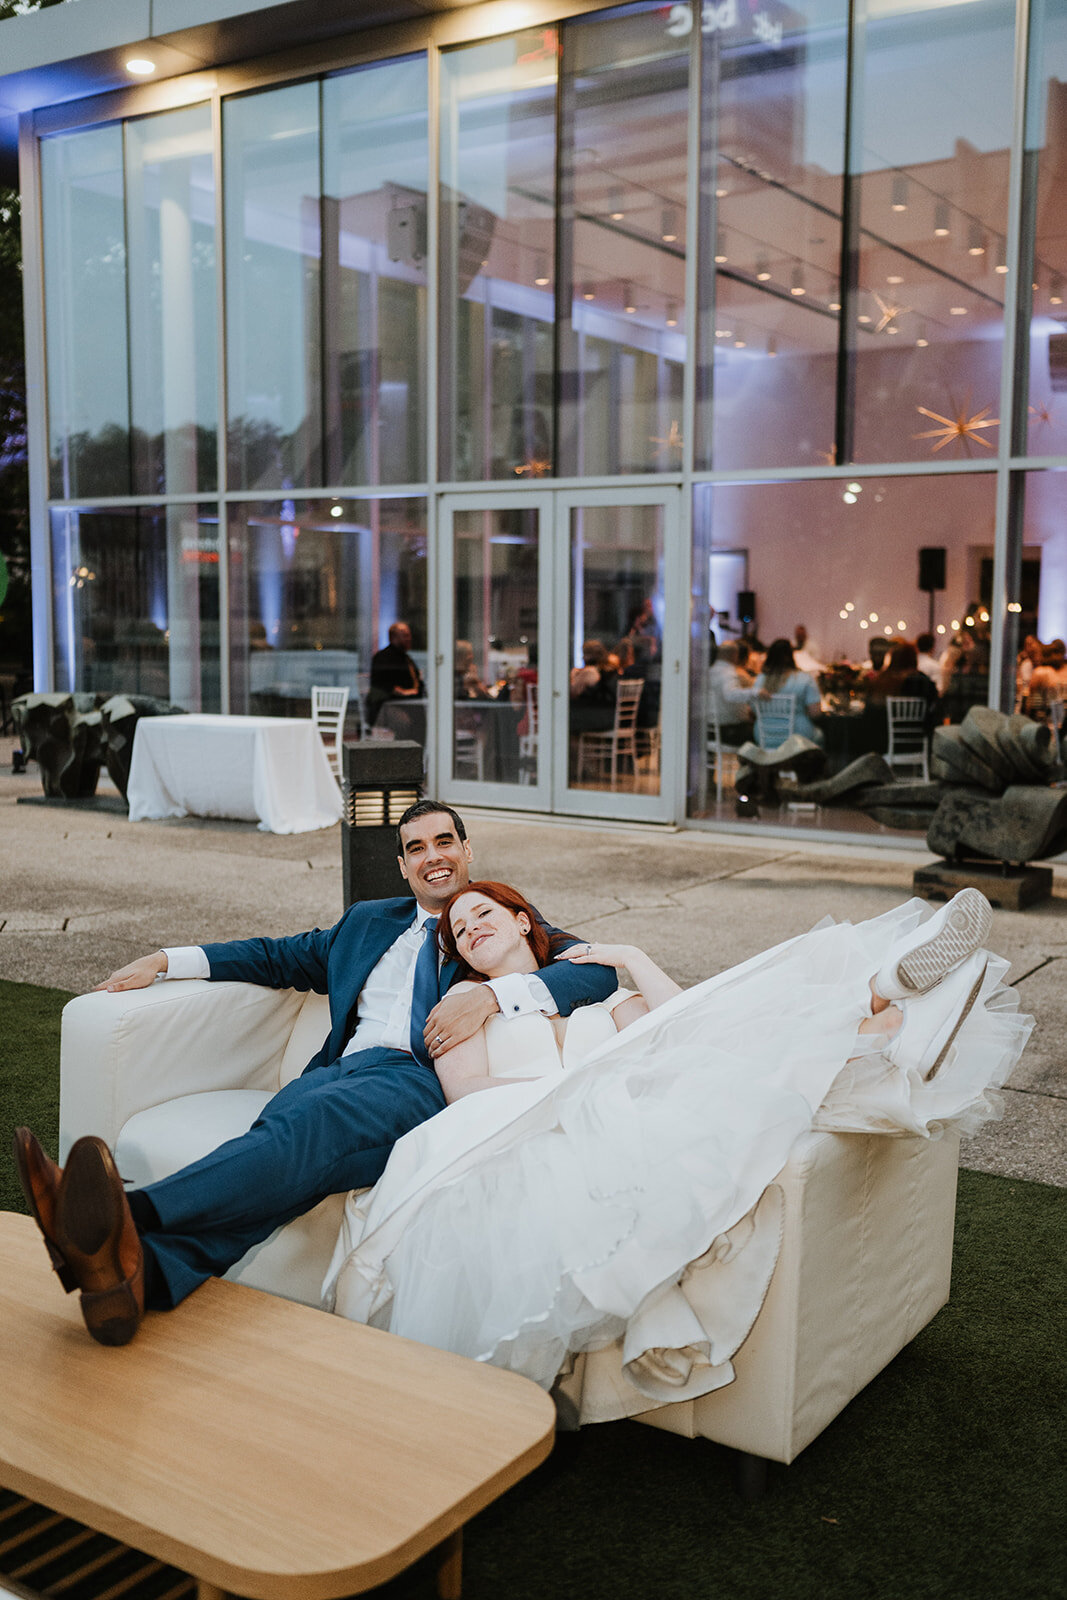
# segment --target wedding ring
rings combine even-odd
[[[435,1037],[434,1042],[435,1044],[439,1044],[442,1040],[443,1036],[439,1035]]]

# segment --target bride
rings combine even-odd
[[[449,1106],[399,1141],[377,1186],[350,1196],[323,1296],[328,1309],[417,1340],[516,1370],[549,1388],[574,1354],[620,1341],[633,1411],[660,1400],[695,1396],[730,1380],[729,1360],[757,1316],[778,1253],[777,1221],[761,1198],[809,1127],[936,1137],[949,1125],[970,1133],[999,1110],[989,1091],[1010,1075],[1033,1025],[1001,983],[1009,964],[981,948],[991,926],[988,902],[969,888],[934,915],[917,899],[860,925],[826,923],[684,992],[645,953],[631,946],[582,944],[555,953],[528,902],[506,885],[482,881],[455,895],[440,917],[439,938],[445,958],[461,961],[471,982],[542,967],[550,957],[625,967],[638,987],[577,1011],[568,1022],[541,1015],[491,1018],[481,1033],[435,1061]],[[691,1268],[702,1260],[714,1270],[715,1293],[685,1298]]]

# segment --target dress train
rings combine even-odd
[[[709,1391],[732,1379],[730,1360],[759,1312],[777,1256],[781,1214],[773,1183],[798,1136],[810,1128],[938,1138],[949,1126],[970,1133],[999,1111],[995,1089],[1009,1077],[1033,1025],[1001,983],[1009,963],[991,956],[981,995],[932,1084],[899,1071],[857,1027],[870,1008],[869,980],[895,943],[930,911],[915,899],[883,916],[855,926],[827,922],[675,997],[559,1075],[558,1059],[545,1063],[545,1079],[467,1095],[399,1141],[377,1186],[350,1197],[323,1296],[328,1309],[429,1344],[520,1371],[548,1389],[574,1354],[619,1342],[628,1389],[614,1415]]]

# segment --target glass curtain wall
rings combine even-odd
[[[223,101],[229,476],[232,489],[289,488],[321,483],[321,274],[319,84],[311,82]]]
[[[994,456],[997,448],[1007,272],[1007,208],[1013,108],[1014,0],[972,1],[954,6],[865,6],[857,13],[859,67],[855,105],[857,168],[854,176],[855,274],[848,339],[855,358],[853,460],[878,462]]]
[[[56,685],[58,690],[149,695],[189,711],[219,711],[219,548],[215,507],[190,505],[106,509],[54,509],[51,514],[53,561],[53,621],[56,646]]]
[[[1025,477],[1025,510],[1016,609],[1012,616],[1018,627],[1019,648],[1016,658],[1016,708],[1034,719],[1050,723],[1063,734],[1067,686],[1067,528],[1063,512],[1067,502],[1067,470],[1026,473]]]
[[[690,793],[706,792],[707,673],[717,644],[807,634],[804,652],[834,714],[854,716],[851,674],[873,658],[872,640],[921,644],[944,696],[947,652],[963,653],[969,681],[938,713],[952,719],[992,691],[982,665],[999,618],[993,595],[996,453],[1012,397],[1001,392],[1006,305],[1018,304],[1025,333],[1012,421],[1005,701],[1017,652],[1063,639],[1060,535],[1067,456],[1067,226],[1062,215],[1067,152],[1067,0],[1033,0],[1019,249],[1009,249],[1014,30],[1013,0],[811,0],[807,7],[637,3],[435,52],[436,86],[422,53],[225,97],[221,107],[226,257],[222,272],[228,416],[221,417],[212,107],[202,104],[40,138],[48,444],[57,682],[71,687],[146,691],[196,710],[220,705],[218,513],[227,516],[233,710],[293,710],[317,681],[365,689],[392,622],[407,624],[414,669],[426,676],[428,497],[444,484],[664,474],[694,490]],[[588,557],[570,572],[615,604],[656,595],[659,546],[649,534],[634,570],[609,570],[613,535],[592,520]],[[492,640],[530,550],[506,544],[510,566],[467,629],[481,680],[495,680]],[[590,617],[574,602],[568,668],[618,616]],[[438,461],[429,486],[429,383],[437,384]],[[429,183],[439,183],[439,261],[430,262]],[[437,295],[438,373],[427,372],[430,293]],[[429,105],[439,103],[440,170],[430,174]],[[219,437],[227,441],[228,478],[213,511]],[[856,476],[785,479],[856,463]],[[522,783],[526,770],[514,747],[504,781]],[[878,736],[850,721],[845,748]],[[682,410],[686,360],[697,408]],[[483,541],[481,583],[498,574]],[[684,476],[689,429],[698,478]],[[690,150],[690,99],[700,103]]]
[[[125,143],[126,229],[128,261],[131,463],[134,494],[188,494],[213,489],[217,479],[217,344],[214,158],[210,107],[203,105],[128,122]]]
[[[772,465],[809,467],[834,463],[840,327],[848,32],[848,0],[813,0],[802,12],[772,4],[757,12],[729,3],[703,9],[701,47],[700,250],[702,295],[699,314],[697,466],[734,470]],[[687,8],[674,7],[682,26]]]
[[[1067,133],[1067,0],[1035,0],[1031,22],[1032,40],[1026,140],[1027,218],[1033,229],[1033,255],[1027,263],[1032,284],[1027,427],[1017,446],[1035,456],[1062,455],[1067,449]]]
[[[46,358],[48,372],[50,491],[53,498],[131,493],[126,256],[122,125],[114,124],[41,141]]]
[[[328,78],[323,85],[322,307],[325,360],[324,481],[334,486],[417,482],[425,477],[428,128],[426,59],[418,56]]]
[[[448,51],[441,56],[440,191],[440,477],[445,480],[532,479],[554,472],[553,388],[556,257],[556,90],[559,44],[557,28],[547,27]]]
[[[719,652],[708,700],[716,699],[721,678],[732,690],[760,684],[766,649],[777,640],[794,643],[796,666],[805,677],[786,690],[815,703],[813,737],[826,750],[828,774],[840,770],[863,753],[887,750],[886,695],[925,698],[927,731],[940,722],[959,722],[971,705],[988,703],[996,483],[993,473],[971,474],[766,483],[699,485],[694,492],[694,588],[709,597],[713,650]],[[756,736],[752,704],[736,700],[719,705],[719,714]],[[709,778],[698,767],[691,774],[690,810],[703,811]],[[900,667],[900,677],[877,681],[884,667]],[[918,670],[930,687],[909,677]],[[693,742],[707,731],[693,726]]]
[[[426,501],[422,498],[274,500],[232,506],[229,531],[230,597],[230,682],[232,711],[274,715],[306,715],[313,685],[348,687],[354,725],[375,677],[375,656],[387,643],[390,623],[405,622],[411,633],[410,656],[424,678],[427,646]],[[425,739],[425,705],[422,701],[419,725],[391,729],[395,736]]]
[[[560,95],[562,132],[560,217],[559,472],[565,476],[679,471],[682,463],[686,301],[685,262],[686,253],[689,42],[666,25],[662,6],[641,5],[574,20],[564,28]]]
[[[217,367],[214,189],[210,107],[196,107],[43,140],[41,145],[49,414],[50,489],[54,498],[196,492],[213,489],[216,479]]]

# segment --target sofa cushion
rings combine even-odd
[[[123,1179],[129,1186],[140,1187],[166,1176],[211,1152],[224,1142],[247,1131],[272,1096],[265,1090],[236,1089],[205,1092],[183,1096],[135,1114],[122,1127],[115,1145],[116,1164]]]
[[[312,1058],[318,1053],[330,1032],[329,1000],[326,996],[309,992],[303,1002],[286,1045],[280,1066],[279,1087],[300,1076]]]
[[[121,1130],[114,1150],[119,1171],[128,1185],[139,1187],[165,1176],[209,1153],[222,1143],[247,1131],[272,1095],[262,1090],[223,1090],[184,1096],[133,1115]],[[322,1281],[339,1230],[346,1195],[329,1196],[311,1210],[280,1229],[252,1249],[225,1274],[227,1278],[314,1306],[319,1306]]]

